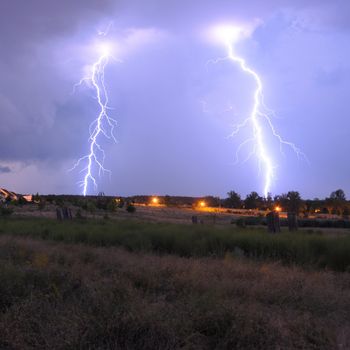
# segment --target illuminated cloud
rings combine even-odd
[[[107,66],[106,80],[110,93],[111,114],[118,120],[117,145],[107,143],[108,161],[106,165],[115,175],[112,182],[107,178],[100,186],[105,193],[213,194],[224,195],[232,189],[243,194],[260,188],[255,164],[245,164],[243,168],[232,164],[232,141],[226,138],[230,126],[238,121],[233,117],[248,117],[253,82],[230,62],[208,72],[206,64],[210,58],[226,55],[221,42],[210,43],[210,30],[217,25],[243,27],[236,51],[245,58],[250,67],[254,67],[264,82],[266,104],[274,108],[277,116],[273,121],[280,133],[301,147],[312,162],[312,168],[302,165],[289,154],[279,160],[276,193],[298,188],[305,196],[323,196],[340,187],[349,192],[349,164],[342,160],[347,158],[349,121],[348,91],[350,52],[350,1],[305,0],[199,1],[80,0],[59,2],[43,0],[3,0],[0,18],[0,39],[4,48],[0,58],[0,96],[1,140],[0,161],[16,171],[2,175],[1,181],[12,185],[21,184],[21,192],[80,192],[75,183],[80,179],[64,172],[87,150],[87,121],[96,109],[96,102],[87,88],[72,97],[72,86],[80,79],[99,53],[94,41],[99,32],[105,31],[111,21],[110,36],[100,35],[102,41],[112,46],[113,55],[124,63]],[[13,163],[31,164],[26,168],[12,168]],[[206,101],[206,114],[198,101]],[[233,105],[235,114],[223,112]],[[279,147],[274,144],[270,147],[278,152]]]
[[[214,43],[219,43],[227,45],[227,43],[234,44],[239,41],[250,38],[257,27],[264,23],[260,20],[255,20],[249,23],[241,23],[237,22],[218,24],[205,29],[204,36]]]

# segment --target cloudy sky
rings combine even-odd
[[[2,0],[0,4],[0,38],[2,47],[0,59],[0,105],[1,127],[0,172],[1,186],[21,193],[81,193],[78,183],[85,174],[78,169],[68,172],[78,158],[88,153],[89,126],[98,113],[98,107],[91,88],[82,86],[73,93],[73,87],[89,70],[101,53],[99,44],[111,46],[115,59],[106,68],[105,81],[110,97],[110,114],[119,122],[115,133],[117,143],[100,139],[106,153],[105,166],[113,172],[98,179],[98,189],[88,186],[91,194],[101,191],[111,194],[225,195],[230,189],[245,194],[254,190],[263,193],[264,171],[255,156],[246,160],[251,151],[250,144],[242,148],[237,161],[236,152],[242,142],[251,136],[251,128],[245,128],[237,135],[230,137],[235,125],[241,123],[251,112],[255,85],[251,77],[240,70],[238,65],[228,61],[213,64],[209,61],[227,55],[223,42],[213,40],[212,29],[222,25],[240,26],[248,33],[235,44],[235,50],[260,76],[264,85],[265,105],[274,110],[272,121],[278,133],[301,149],[308,158],[298,157],[288,146],[281,149],[266,128],[266,143],[276,168],[271,190],[275,194],[297,189],[305,197],[324,197],[337,188],[343,188],[350,198],[350,163],[348,158],[350,145],[350,93],[348,86],[350,75],[350,2],[346,0],[197,0],[60,0]],[[97,35],[111,24],[108,36]]]

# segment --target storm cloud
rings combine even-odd
[[[0,173],[5,174],[5,173],[9,173],[11,172],[11,168],[7,166],[1,166],[0,164]]]
[[[234,164],[236,149],[247,134],[228,139],[233,125],[245,118],[251,106],[252,82],[232,64],[208,65],[210,59],[225,56],[225,49],[208,41],[208,32],[212,26],[223,23],[246,25],[254,28],[250,37],[239,43],[237,49],[260,74],[264,82],[266,104],[275,110],[274,124],[285,138],[294,142],[307,154],[310,164],[297,158],[290,149],[284,149],[284,156],[276,152],[274,156],[278,165],[272,192],[278,193],[294,189],[309,197],[328,195],[331,190],[341,187],[350,194],[348,179],[350,165],[345,161],[350,144],[349,131],[348,81],[350,77],[350,5],[348,1],[296,0],[212,1],[206,0],[150,1],[50,0],[2,0],[0,6],[0,39],[3,47],[0,58],[1,81],[0,85],[1,147],[0,153],[2,186],[20,192],[80,193],[76,183],[82,178],[79,172],[68,172],[78,158],[86,153],[88,146],[88,128],[98,109],[91,90],[82,87],[72,94],[74,84],[80,80],[86,68],[95,59],[94,44],[101,38],[96,34],[113,22],[108,39],[115,44],[117,61],[110,64],[106,71],[106,84],[109,90],[113,117],[118,120],[117,145],[106,139],[106,165],[114,173],[99,179],[99,190],[112,194],[125,194],[147,193],[201,195],[206,194],[223,195],[230,190],[245,193],[261,189],[262,178],[255,157],[245,163]]]

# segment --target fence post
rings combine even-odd
[[[274,233],[278,233],[281,231],[280,228],[280,224],[279,213],[275,211],[271,211],[266,215],[267,221],[267,226],[268,232]]]
[[[56,214],[57,220],[62,221],[62,213],[60,208],[56,208]]]
[[[287,218],[289,231],[294,231],[298,230],[298,224],[297,217],[296,213],[292,212],[288,212],[287,214]]]

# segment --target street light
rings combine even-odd
[[[152,204],[156,205],[159,204],[159,199],[157,197],[153,197],[151,201],[152,203]]]

